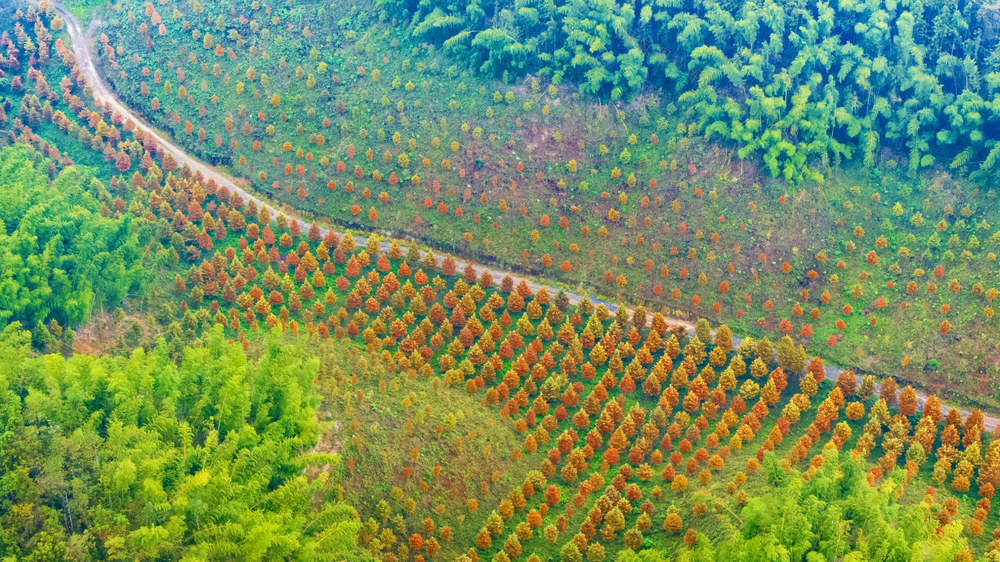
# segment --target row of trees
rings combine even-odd
[[[965,330],[969,317],[958,317],[969,301],[944,302],[950,293],[938,289],[953,278],[979,295],[963,268],[989,266],[989,216],[977,208],[981,195],[956,198],[946,190],[929,190],[924,204],[921,184],[899,185],[891,162],[884,169],[883,185],[847,192],[844,185],[832,186],[838,196],[813,200],[766,196],[749,207],[755,223],[744,225],[745,201],[731,201],[731,193],[708,180],[710,167],[696,165],[687,132],[731,136],[739,142],[752,142],[756,124],[747,122],[763,115],[776,115],[784,132],[761,132],[760,142],[743,151],[745,158],[763,157],[771,171],[797,182],[816,177],[822,166],[821,144],[809,142],[807,151],[785,137],[793,132],[801,141],[806,121],[813,131],[828,106],[813,105],[809,96],[779,96],[760,85],[760,97],[746,79],[747,97],[743,102],[727,101],[736,91],[729,77],[714,78],[705,85],[716,89],[714,96],[694,90],[684,99],[714,113],[714,121],[701,128],[687,116],[682,126],[666,118],[658,120],[647,144],[641,105],[632,105],[619,114],[631,131],[624,135],[600,126],[578,139],[570,127],[565,130],[567,148],[576,140],[599,150],[572,155],[565,168],[546,169],[521,161],[495,141],[485,156],[465,154],[484,139],[505,137],[512,123],[539,121],[555,124],[562,109],[546,114],[550,102],[555,106],[560,88],[542,86],[546,79],[530,80],[531,92],[481,86],[479,97],[455,94],[455,99],[429,110],[431,98],[441,99],[422,87],[421,64],[429,76],[436,76],[435,56],[410,53],[411,59],[382,61],[381,52],[361,52],[361,40],[337,53],[353,57],[341,76],[357,81],[332,88],[336,98],[316,97],[322,87],[294,102],[290,90],[275,97],[277,79],[264,86],[263,74],[297,80],[291,70],[300,61],[307,75],[321,62],[291,57],[285,66],[259,53],[274,46],[262,33],[249,34],[244,48],[213,30],[214,15],[193,13],[179,4],[180,19],[164,18],[172,34],[188,23],[241,53],[236,62],[214,54],[200,42],[182,42],[190,50],[182,50],[160,38],[155,54],[175,63],[172,71],[154,64],[126,27],[108,28],[110,47],[138,55],[139,62],[129,55],[116,58],[132,76],[143,75],[144,64],[149,64],[147,83],[163,103],[193,123],[190,134],[177,132],[179,139],[192,138],[201,125],[208,129],[206,145],[210,145],[217,125],[221,148],[237,143],[236,158],[246,160],[240,168],[262,192],[273,193],[277,200],[330,216],[342,224],[357,220],[393,232],[433,239],[453,253],[490,256],[540,272],[570,279],[605,279],[599,290],[633,292],[704,315],[708,310],[741,329],[797,334],[805,341],[828,342],[839,361],[852,361],[850,350],[869,347],[862,336],[890,335],[900,344],[913,338],[899,333],[924,322],[898,322],[901,316],[915,317],[929,301],[936,312],[926,331],[955,341]],[[814,208],[827,240],[814,264],[806,253],[794,254],[791,243],[766,252],[767,260],[753,260],[757,252],[735,252],[731,261],[714,259],[725,249],[744,243],[744,231],[756,232],[765,217],[780,216],[789,233]],[[226,113],[224,99],[217,106],[204,100],[214,92],[232,90],[226,76],[245,82],[247,109]],[[534,190],[556,181],[560,191],[508,206],[506,188]],[[880,368],[888,375],[900,361],[913,361],[913,369],[943,347],[923,345],[907,359],[902,352]],[[180,98],[161,94],[169,81],[174,92],[184,83],[197,101],[194,105],[172,101]],[[335,150],[326,139],[335,137],[338,124],[325,117],[322,103],[312,112],[314,100],[325,100],[328,114],[347,125]],[[840,91],[852,88],[849,76],[834,89],[827,83],[816,86],[846,108]],[[677,215],[667,226],[654,219],[662,203],[670,205]],[[712,50],[699,51],[699,68],[721,64]],[[579,202],[599,196],[601,223]],[[808,294],[784,282],[806,274],[811,279]],[[804,103],[794,120],[782,120],[780,107]],[[617,240],[630,248],[618,263],[610,246]],[[937,282],[922,275],[938,268],[939,262],[949,271]],[[477,178],[475,159],[497,164]],[[842,260],[821,258],[842,245],[847,251]],[[266,5],[245,15],[265,24]],[[658,146],[675,153],[661,159],[646,154]],[[484,122],[469,102],[489,104]],[[136,93],[130,104],[145,108],[150,101]],[[471,174],[472,187],[464,191],[449,188],[453,182],[468,183]],[[230,30],[254,25],[225,18]],[[341,99],[348,104],[342,118],[332,108]],[[130,96],[128,87],[134,80],[118,81],[122,95]],[[994,311],[985,303],[977,309],[989,319]],[[199,120],[198,101],[205,101],[208,113]],[[259,99],[252,99],[251,84],[262,87]],[[413,191],[414,175],[427,192],[406,192]],[[955,208],[940,215],[935,211],[945,202]],[[618,232],[619,228],[647,228],[627,235]],[[754,275],[770,276],[773,282],[758,282]],[[851,148],[834,134],[828,136],[845,148]],[[873,143],[872,161],[883,152]],[[728,45],[713,47],[728,57]],[[841,57],[831,55],[831,73]],[[864,328],[846,330],[846,326],[863,322]],[[869,233],[862,237],[853,227],[862,226]],[[596,260],[580,259],[593,249]],[[432,81],[439,90],[451,81]],[[368,89],[368,95],[358,102],[361,87]],[[866,273],[842,287],[839,282]],[[990,347],[997,345],[994,336],[986,335]],[[557,224],[566,233],[552,236]],[[772,235],[771,239],[791,240],[790,236]],[[244,58],[252,45],[258,54]],[[674,183],[681,189],[672,202]],[[641,128],[633,128],[633,110]],[[359,26],[354,18],[343,29]],[[137,2],[132,11],[143,19]],[[215,77],[214,65],[219,64],[221,75]],[[497,125],[497,116],[503,116],[505,125]],[[846,225],[842,235],[832,229]],[[200,63],[186,56],[193,52]],[[982,93],[985,81],[975,88]],[[600,172],[586,176],[590,168]],[[909,377],[924,378],[915,371]]]

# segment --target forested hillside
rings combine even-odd
[[[770,146],[767,157],[742,157],[732,143],[712,137],[676,89],[650,82],[632,103],[578,92],[571,81],[538,74],[494,79],[427,37],[413,37],[414,21],[353,5],[339,11],[315,3],[237,6],[177,3],[157,6],[126,0],[109,9],[96,36],[103,68],[120,97],[187,149],[236,174],[257,195],[319,224],[358,227],[417,240],[444,251],[618,299],[636,299],[692,320],[703,316],[755,337],[788,336],[839,363],[997,404],[989,381],[1000,380],[1000,327],[995,319],[997,232],[995,185],[970,181],[944,163],[917,174],[909,171],[906,147],[886,145],[872,153],[875,162],[809,156],[793,145]],[[837,97],[837,105],[810,102],[811,111],[834,110],[852,96],[875,103],[879,96],[891,98],[889,83],[869,97],[845,83],[823,81],[813,90]],[[816,148],[812,118],[796,113],[769,142],[784,138]],[[734,101],[704,102],[711,111],[737,111],[755,127],[772,126],[741,109],[737,88],[725,88]],[[778,109],[813,98],[792,95],[791,84],[766,103]],[[151,162],[139,153],[122,169],[133,178]],[[820,173],[830,181],[797,183],[802,166]],[[784,17],[807,21],[810,11],[789,6]],[[790,74],[768,67],[767,81],[781,81]],[[194,225],[206,209],[199,206],[187,218]],[[696,68],[683,92],[698,83]],[[826,68],[813,60],[812,76]],[[893,112],[909,106],[892,100]]]
[[[865,2],[850,0],[828,3],[764,0],[742,2],[641,0],[634,2],[575,0],[522,0],[488,3],[477,0],[461,5],[440,1],[388,0],[385,4],[393,16],[410,22],[412,36],[442,45],[458,62],[506,79],[531,74],[549,77],[553,83],[579,83],[579,91],[616,100],[646,93],[675,99],[698,124],[701,134],[734,142],[740,159],[762,158],[772,174],[794,183],[822,177],[809,166],[811,161],[863,158],[866,166],[874,165],[883,146],[906,153],[911,171],[940,164],[971,171],[982,182],[996,181],[1000,169],[1000,6],[971,0],[931,2]]]
[[[0,559],[511,561],[1000,560],[1000,392],[998,149],[1000,8],[972,1],[707,3],[663,1],[340,1],[78,0],[65,4],[14,0],[0,9]]]
[[[934,560],[957,560],[966,557],[966,542],[956,521],[935,520],[932,515],[936,502],[934,494],[929,493],[918,503],[903,507],[896,504],[894,497],[904,479],[902,474],[892,475],[876,487],[865,482],[864,466],[856,460],[831,448],[824,451],[821,468],[811,478],[801,479],[797,470],[787,474],[779,467],[774,454],[764,453],[762,465],[772,489],[749,501],[739,514],[737,536],[714,544],[703,536],[689,541],[674,559],[682,561],[739,560],[840,560],[856,562],[868,560],[911,560],[915,558]],[[669,559],[655,549],[636,553],[625,551],[617,558],[622,562],[655,562]],[[954,501],[949,499],[941,511],[947,514]]]

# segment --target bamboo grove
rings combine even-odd
[[[568,0],[553,2],[522,0],[489,4],[476,1],[460,7],[443,2],[407,2],[386,2],[395,17],[409,20],[412,36],[442,44],[457,60],[464,60],[481,72],[509,77],[531,74],[579,85],[579,91],[616,100],[634,97],[656,86],[687,111],[703,135],[732,142],[741,160],[762,160],[771,174],[794,183],[823,180],[812,163],[857,158],[872,167],[886,147],[906,153],[911,171],[938,164],[969,171],[982,182],[997,178],[1000,76],[1000,13],[995,6],[973,2],[863,2],[849,0],[811,5],[773,0],[738,2],[652,0],[632,2]]]

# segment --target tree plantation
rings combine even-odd
[[[986,2],[635,2],[558,0],[551,2],[142,1],[14,1],[0,5],[0,558],[6,560],[358,560],[411,561],[1000,560],[1000,512],[991,506],[1000,480],[1000,321],[996,318],[1000,224],[995,163],[1000,150],[1000,10]]]
[[[668,88],[647,86],[647,93],[628,103],[568,91],[566,83],[542,74],[485,83],[487,75],[460,67],[448,53],[374,18],[364,9],[339,20],[324,5],[259,6],[237,16],[201,6],[180,6],[172,14],[125,3],[108,12],[98,56],[119,95],[146,118],[169,131],[187,149],[229,169],[267,201],[304,212],[303,219],[343,227],[357,226],[420,241],[443,251],[624,299],[639,298],[692,318],[707,317],[753,336],[792,336],[848,366],[906,378],[941,391],[946,384],[968,394],[984,394],[987,380],[958,374],[998,374],[995,363],[976,360],[1000,341],[991,319],[998,234],[991,211],[997,195],[991,182],[968,181],[945,165],[923,173],[910,171],[904,146],[878,145],[876,163],[811,156],[771,132],[764,136],[783,146],[770,161],[740,156],[741,149],[717,140]],[[823,173],[824,183],[798,183],[783,178],[786,156]],[[315,36],[308,26],[289,34],[290,21],[325,21],[330,34]],[[799,116],[781,126],[804,132],[813,119]],[[707,98],[712,111],[739,106]],[[288,51],[290,41],[309,51],[306,57]],[[806,103],[809,95],[785,95],[789,102]],[[129,162],[151,163],[135,152]],[[173,67],[156,67],[155,60],[169,60]]]

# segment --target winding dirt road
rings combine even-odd
[[[310,222],[288,211],[279,209],[236,184],[232,177],[221,173],[211,166],[183,150],[171,139],[159,133],[142,117],[121,102],[98,71],[95,64],[91,46],[94,32],[100,22],[100,17],[94,17],[85,33],[77,18],[61,4],[52,3],[53,8],[63,17],[78,64],[93,92],[96,102],[133,121],[138,128],[153,136],[161,148],[172,155],[178,164],[202,175],[206,180],[211,179],[233,192],[237,192],[246,201],[252,200],[260,207],[265,207],[274,215],[281,212],[291,219],[296,219],[305,224]],[[497,280],[509,275],[517,286],[522,280],[535,292],[545,285],[537,280],[508,271],[481,266],[470,260],[435,252],[439,259],[452,257],[460,269],[471,263],[478,271],[487,270]],[[993,411],[987,416],[984,410],[984,431],[991,431],[1000,424],[1000,418]],[[825,375],[828,380],[835,381],[843,369],[832,365],[825,365]],[[590,297],[594,305],[603,304],[614,313],[619,305],[603,299]],[[681,325],[693,332],[695,325],[687,320],[667,318],[674,325]],[[585,296],[562,288],[572,304],[578,303]],[[922,408],[927,396],[925,392],[917,391],[918,407]],[[365,245],[368,237],[352,233],[358,244]],[[392,243],[383,241],[380,246],[386,252]],[[970,411],[959,409],[964,419],[968,417]],[[333,229],[320,227],[324,236]],[[943,409],[949,410],[948,404],[942,404]],[[734,342],[738,345],[740,338],[734,338]],[[427,252],[421,251],[421,257],[425,256]]]

